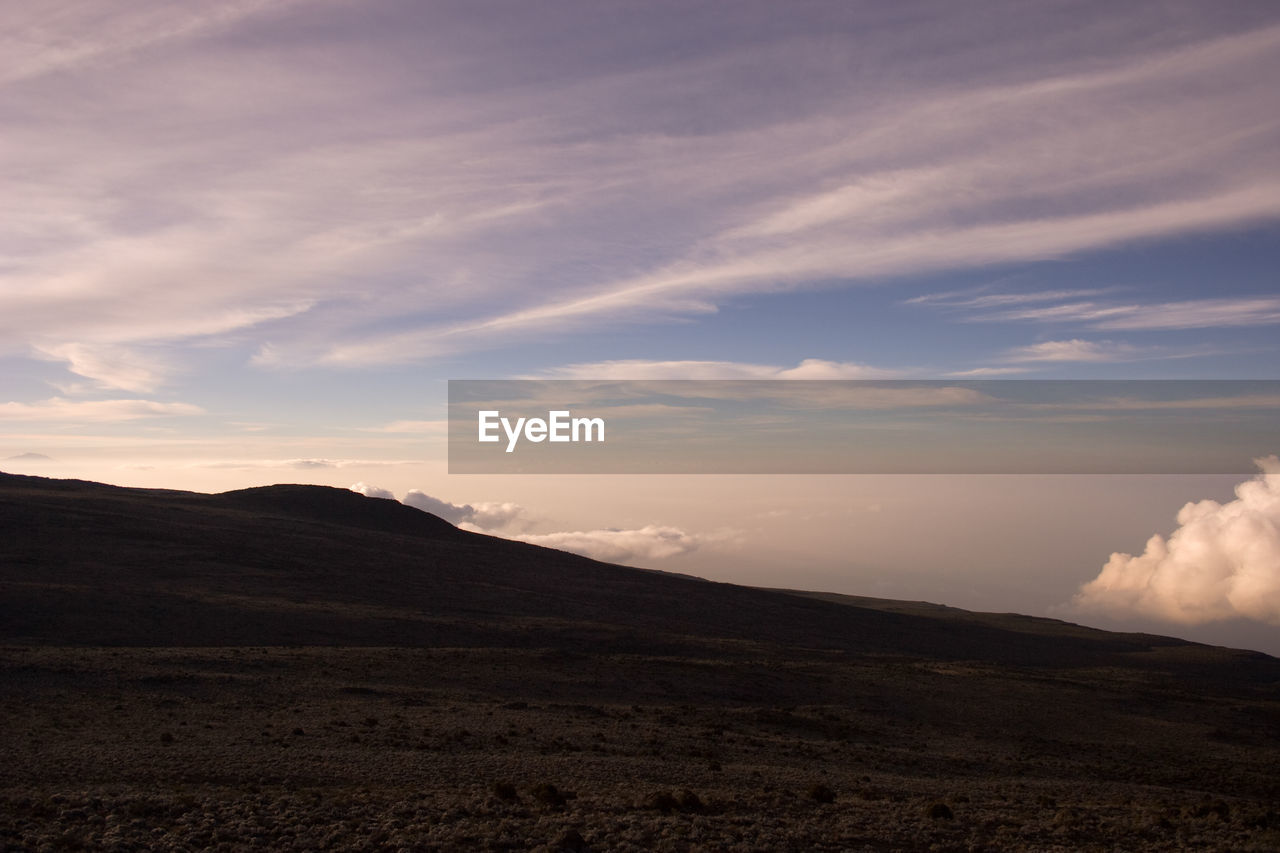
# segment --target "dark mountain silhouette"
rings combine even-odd
[[[209,495],[165,490],[130,489],[77,481],[0,474],[0,638],[7,642],[90,645],[181,646],[280,645],[589,647],[595,651],[688,652],[729,640],[838,655],[889,655],[1037,667],[1124,666],[1169,670],[1221,682],[1263,684],[1280,680],[1280,661],[1261,654],[1215,648],[1159,636],[1105,632],[1056,621],[827,595],[751,588],[608,564],[554,550],[460,530],[440,518],[395,502],[321,486],[281,485]]]
[[[567,553],[459,530],[432,514],[340,489],[286,484],[210,495],[0,474],[0,800],[0,849],[227,849],[618,850],[888,850],[1277,849],[1280,660],[1146,634],[1109,633],[1054,620],[824,593],[757,589],[602,563]]]

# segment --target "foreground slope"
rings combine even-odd
[[[0,849],[351,849],[649,851],[1280,849],[1280,690],[1273,658],[1146,635],[1106,633],[1059,622],[820,594],[752,589],[621,567],[462,531],[424,512],[337,489],[282,485],[212,496],[0,475],[0,815]]]
[[[779,647],[849,654],[885,654],[1038,666],[1093,665],[1172,666],[1234,683],[1270,683],[1280,680],[1280,661],[1263,655],[1212,648],[1164,637],[1097,631],[1046,619],[949,619],[877,606],[875,601],[761,590],[612,565],[545,548],[459,530],[433,515],[390,501],[330,487],[282,485],[208,495],[0,474],[0,638],[10,642],[92,645],[193,646],[312,644],[382,646],[565,646],[590,643],[595,651],[673,648],[742,639]]]

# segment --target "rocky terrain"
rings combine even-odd
[[[726,585],[603,564],[559,552],[462,532],[424,512],[339,490],[290,485],[207,496],[0,475],[0,849],[841,850],[1280,850],[1280,660],[1148,635],[1113,634],[1044,619]]]

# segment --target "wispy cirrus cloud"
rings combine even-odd
[[[203,411],[199,406],[178,402],[162,402],[139,399],[89,400],[73,400],[55,397],[35,403],[10,402],[0,403],[0,421],[29,421],[55,423],[98,423],[136,420],[146,418],[201,415]]]
[[[1145,302],[1078,299],[1101,291],[1045,291],[1038,293],[1001,293],[967,296],[948,294],[925,295],[906,301],[911,304],[948,309],[957,312],[965,321],[1006,323],[1019,321],[1067,324],[1103,331],[1135,331],[1201,329],[1264,326],[1280,324],[1280,297],[1248,296]]]
[[[442,435],[448,432],[448,419],[440,419],[438,420],[397,420],[379,426],[362,428],[364,431],[373,432],[419,434]]]
[[[1052,24],[1057,11],[1002,13],[998,31],[977,33],[977,13],[813,9],[786,28],[748,4],[733,40],[700,8],[653,10],[687,35],[687,48],[654,42],[645,28],[600,28],[587,52],[565,35],[574,7],[533,15],[517,3],[482,23],[465,7],[364,17],[339,4],[234,4],[193,12],[145,2],[122,10],[75,8],[53,19],[16,6],[5,30],[21,40],[9,75],[0,74],[0,106],[25,118],[6,132],[5,198],[25,215],[5,241],[7,282],[0,286],[0,339],[12,348],[231,342],[256,352],[259,366],[383,365],[501,344],[543,333],[709,312],[742,295],[1050,257],[1276,219],[1280,214],[1280,166],[1269,84],[1280,66],[1280,28],[1265,19],[1215,22],[1196,15],[1153,29],[1149,9],[1116,9],[1088,35]],[[848,86],[850,65],[879,67],[897,70],[871,86]],[[767,86],[742,86],[767,65],[780,75]],[[1009,48],[1035,36],[1036,62]]]
[[[118,61],[121,57],[177,40],[207,35],[253,16],[281,9],[292,0],[219,0],[198,6],[144,3],[112,8],[96,8],[88,4],[61,8],[42,6],[19,10],[15,7],[0,14],[0,85],[48,74]]]
[[[136,349],[117,346],[69,343],[37,348],[39,355],[58,361],[65,361],[70,372],[94,381],[98,387],[144,393],[156,390],[172,372],[170,366],[154,356],[140,352]]]
[[[313,457],[303,457],[288,459],[225,459],[189,463],[189,467],[215,469],[243,470],[266,469],[288,469],[303,471],[350,468],[381,467],[414,464],[415,460],[357,459]]]
[[[922,305],[953,309],[987,309],[1047,302],[1060,302],[1064,300],[1097,295],[1108,292],[1104,289],[1067,289],[1020,292],[992,292],[990,287],[979,288],[920,295],[904,300],[904,305]]]
[[[681,379],[723,380],[740,379],[875,379],[901,377],[905,371],[889,369],[854,363],[808,358],[793,367],[726,361],[684,360],[650,360],[634,359],[572,364],[548,369],[527,378],[554,379],[672,380]]]
[[[1099,362],[1128,361],[1142,357],[1143,350],[1133,345],[1108,341],[1090,341],[1079,339],[1057,341],[1047,341],[1011,350],[1005,355],[1009,361],[1036,362]]]

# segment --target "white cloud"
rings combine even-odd
[[[541,534],[524,534],[512,537],[536,545],[568,551],[603,561],[619,563],[666,559],[696,551],[702,543],[702,538],[676,527],[653,525],[635,529],[609,529]]]
[[[412,489],[407,493],[402,501],[406,505],[436,515],[456,525],[469,519],[474,514],[474,507],[468,504],[464,505],[458,505],[436,498],[416,489]]]
[[[99,387],[145,393],[153,391],[162,384],[170,372],[169,368],[153,356],[145,355],[134,349],[118,346],[95,344],[69,343],[65,344],[37,346],[37,353],[54,360],[66,361],[68,370],[77,375],[94,380]]]
[[[1123,314],[1113,313],[1101,318],[1094,326],[1099,329],[1158,330],[1271,325],[1280,323],[1280,297],[1268,297],[1252,298],[1233,298],[1189,300],[1144,306]]]
[[[406,505],[435,515],[459,526],[465,525],[483,532],[496,532],[525,520],[525,509],[518,504],[507,502],[483,502],[459,505],[437,498],[417,489],[410,489],[401,502]],[[392,493],[376,488],[379,497],[393,497]]]
[[[1015,322],[1068,323],[1105,331],[1135,331],[1262,326],[1280,324],[1280,297],[1230,297],[1144,303],[1073,299],[1087,291],[1059,291],[1040,294],[996,294],[964,300],[936,299],[932,296],[907,301],[917,304],[969,311],[965,319],[978,322]],[[1011,308],[1005,306],[1050,301],[1056,304]]]
[[[572,364],[542,371],[536,378],[553,379],[662,380],[692,379],[705,380],[770,379],[875,379],[901,376],[902,372],[853,363],[809,358],[794,367],[787,367],[727,361],[670,360],[664,361],[634,359]]]
[[[1114,552],[1097,578],[1083,585],[1071,604],[1074,609],[1123,616],[1140,616],[1187,624],[1243,618],[1280,625],[1280,460],[1273,456],[1258,461],[1262,474],[1236,487],[1236,499],[1223,504],[1210,500],[1186,504],[1177,515],[1178,529],[1167,538],[1153,535],[1140,556]]]
[[[84,401],[75,401],[57,397],[35,403],[7,402],[0,405],[0,421],[30,421],[83,423],[125,421],[151,417],[174,416],[190,416],[202,414],[203,410],[196,405],[174,402],[161,402],[138,399],[127,399]]]
[[[1009,361],[1054,362],[1101,362],[1128,361],[1141,356],[1142,350],[1132,345],[1107,341],[1096,342],[1078,339],[1057,341],[1047,341],[1011,350],[1006,354]]]
[[[351,491],[359,493],[367,497],[383,499],[388,499],[395,500],[394,494],[388,490],[366,484],[361,481],[356,483],[349,487]]]
[[[991,292],[989,287],[922,295],[905,300],[902,304],[915,305],[926,305],[946,308],[967,309],[985,309],[1038,302],[1057,301],[1095,295],[1106,292],[1100,289],[1081,289],[1023,292]]]
[[[1019,374],[1028,372],[1031,368],[1019,367],[981,367],[958,371],[952,371],[944,375],[950,378],[983,378],[995,376]]]
[[[191,463],[189,467],[202,468],[251,470],[256,469],[285,469],[304,470],[337,469],[352,467],[374,467],[412,464],[412,460],[335,459],[316,457],[306,458],[272,459],[225,459],[213,461]]]
[[[364,431],[375,432],[441,434],[447,433],[448,421],[443,419],[441,420],[397,420],[381,426],[364,428]]]
[[[457,504],[437,498],[417,489],[411,489],[401,503],[437,516],[465,530],[490,534],[551,548],[568,551],[604,561],[626,563],[665,559],[692,552],[708,542],[718,542],[735,535],[731,530],[712,535],[691,534],[677,527],[653,525],[635,529],[602,529],[586,531],[540,533],[523,533],[518,530],[530,520],[524,506],[509,502],[480,502],[472,504]],[[349,488],[370,497],[395,498],[391,491],[359,482]]]

